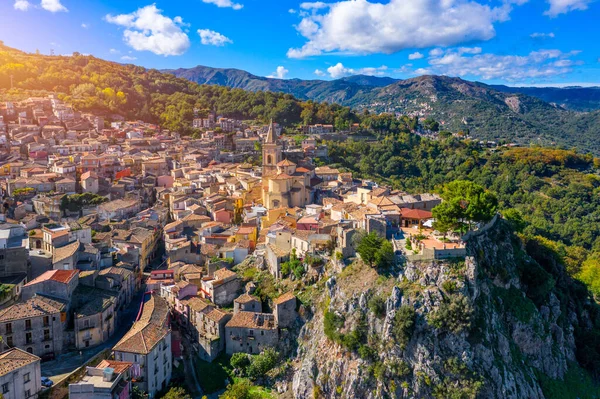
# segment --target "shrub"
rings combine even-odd
[[[429,314],[429,323],[436,328],[448,331],[457,334],[470,327],[473,310],[469,301],[464,295],[454,294],[442,302],[437,310]]]
[[[398,343],[402,349],[407,345],[411,338],[413,333],[414,329],[416,314],[415,310],[411,306],[403,305],[396,311],[392,328],[392,332]]]
[[[443,290],[449,294],[450,294],[454,293],[457,289],[457,285],[455,281],[451,280],[447,280],[443,282],[442,285]]]
[[[358,349],[358,353],[361,358],[368,361],[373,361],[377,359],[377,352],[371,347],[367,345],[360,345]]]
[[[250,360],[249,356],[245,353],[238,352],[240,353],[234,353],[231,358],[230,361],[231,366],[235,369],[238,369],[244,371],[250,364]]]
[[[338,331],[344,324],[344,318],[326,309],[324,317],[324,332],[327,337],[334,342],[338,342],[340,338],[340,335]]]
[[[379,296],[375,295],[369,299],[368,306],[371,311],[372,312],[378,317],[380,318],[384,316],[386,311],[386,304],[383,298]]]
[[[268,348],[256,356],[253,356],[247,369],[247,373],[249,378],[255,380],[263,376],[272,369],[276,366],[279,356],[279,355],[273,348]]]

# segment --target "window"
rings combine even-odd
[[[87,318],[85,321],[84,319],[83,328],[89,328],[90,326],[89,320]]]
[[[28,383],[30,380],[30,373],[26,373],[23,375],[24,381],[24,383]]]
[[[30,390],[26,390],[25,393],[26,398],[30,397],[31,395],[31,394]]]
[[[29,320],[25,320],[25,328],[26,330],[30,330],[32,328],[31,324],[31,320],[27,319]]]
[[[9,336],[6,338],[7,344],[9,347],[13,347],[14,346],[13,343],[13,337],[11,336]]]
[[[26,335],[26,343],[32,343],[32,334],[29,332],[27,332]]]
[[[49,316],[44,316],[43,321],[43,325],[45,326],[49,326]]]
[[[44,330],[44,341],[46,341],[50,339],[50,330]]]
[[[9,392],[9,383],[6,383],[2,384],[2,393],[4,394]]]
[[[6,334],[12,334],[12,323],[7,323],[6,326]]]
[[[27,352],[33,354],[33,348],[32,347],[28,347],[27,350]]]

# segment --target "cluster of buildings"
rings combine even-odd
[[[284,278],[282,266],[293,254],[302,260],[313,259],[302,266],[308,276],[319,276],[335,252],[346,258],[355,256],[355,235],[361,231],[374,232],[386,238],[412,240],[414,255],[442,257],[461,249],[461,243],[442,242],[431,229],[432,210],[442,199],[432,194],[411,195],[352,178],[352,174],[326,166],[316,167],[314,158],[327,159],[327,150],[314,135],[333,133],[332,125],[309,125],[302,140],[280,137],[281,128],[274,123],[264,126],[248,126],[240,121],[209,114],[207,118],[194,118],[193,125],[201,134],[186,138],[140,121],[125,121],[116,115],[106,117],[78,113],[54,96],[0,106],[0,144],[7,150],[0,154],[0,188],[4,203],[0,212],[0,334],[4,356],[22,358],[23,369],[38,383],[40,362],[65,352],[97,346],[113,337],[119,326],[119,316],[140,290],[146,291],[135,323],[113,348],[113,358],[87,370],[81,380],[69,385],[70,398],[130,397],[134,384],[153,396],[169,384],[177,351],[170,332],[173,325],[189,336],[197,357],[212,362],[221,353],[259,353],[266,347],[277,346],[283,333],[297,322],[297,299],[291,291],[266,302],[255,295],[255,284],[242,280],[233,267],[251,258],[257,267],[272,274],[277,279]],[[33,393],[39,391],[39,384],[28,389]]]

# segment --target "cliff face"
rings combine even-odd
[[[467,243],[468,256],[464,262],[437,261],[406,264],[400,272],[386,277],[363,265],[355,264],[328,280],[323,295],[313,308],[314,317],[302,327],[291,389],[296,398],[379,398],[383,397],[398,398],[544,398],[543,381],[562,380],[570,368],[577,368],[575,331],[580,326],[590,325],[588,314],[564,287],[572,283],[558,265],[542,266],[527,254],[526,247],[511,231],[503,220],[497,220],[486,230],[472,234]],[[553,274],[545,271],[554,266]]]

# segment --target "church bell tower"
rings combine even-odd
[[[265,141],[263,145],[263,158],[262,175],[263,177],[275,175],[277,174],[277,165],[282,159],[282,147],[278,144],[276,136],[274,129],[273,121],[271,120],[268,130],[267,136]]]

